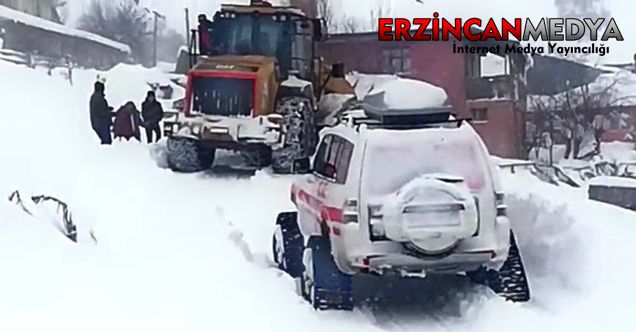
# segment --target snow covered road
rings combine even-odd
[[[631,240],[636,232],[636,213],[585,200],[580,192],[551,187],[525,175],[505,176],[511,214],[528,267],[535,298],[526,305],[508,303],[480,288],[452,295],[440,291],[440,297],[421,303],[375,309],[359,309],[353,312],[315,312],[295,293],[293,280],[273,268],[269,259],[270,239],[277,212],[291,208],[288,192],[292,177],[273,177],[263,171],[248,179],[219,178],[208,175],[180,175],[157,167],[146,145],[130,142],[101,148],[89,125],[87,105],[95,72],[77,72],[75,88],[57,77],[48,77],[39,72],[0,62],[0,156],[0,331],[300,331],[538,331],[599,331],[631,331],[636,285],[631,280],[636,271],[636,244]],[[25,195],[48,194],[68,202],[84,241],[75,245],[44,220],[32,218],[4,198],[17,188]],[[136,88],[132,86],[108,86],[105,93],[118,95]],[[88,239],[88,231],[93,229],[98,241],[97,246]]]

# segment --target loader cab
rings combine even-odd
[[[301,79],[311,80],[314,68],[314,59],[317,55],[316,42],[324,38],[321,20],[308,19],[299,11],[286,7],[275,7],[241,6],[233,5],[231,6],[223,6],[221,10],[215,14],[211,24],[210,40],[211,49],[200,54],[212,56],[225,55],[258,55],[276,58],[279,68],[279,72],[284,78],[292,71]]]

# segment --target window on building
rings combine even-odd
[[[480,122],[487,122],[488,120],[488,109],[486,108],[471,108],[471,113],[473,121]]]
[[[411,74],[411,57],[409,48],[392,48],[388,49],[383,49],[383,68],[384,72],[394,74]]]
[[[479,78],[481,75],[481,56],[478,54],[467,54],[465,58],[465,71],[466,77],[471,78]]]

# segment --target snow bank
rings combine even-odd
[[[505,180],[510,217],[517,232],[519,241],[538,304],[558,313],[559,320],[568,321],[567,329],[600,330],[604,328],[619,331],[628,331],[631,325],[628,321],[636,288],[631,280],[636,267],[628,263],[636,257],[636,248],[633,244],[633,235],[636,230],[636,213],[606,204],[587,200],[585,191],[552,186],[538,181],[528,174],[506,175]],[[590,317],[581,321],[580,317]]]
[[[164,111],[170,110],[174,101],[182,98],[185,94],[185,89],[171,81],[170,75],[157,68],[146,68],[140,65],[119,64],[108,71],[104,72],[92,70],[86,71],[78,70],[74,72],[75,86],[82,86],[89,95],[92,91],[93,82],[98,78],[104,80],[106,88],[106,97],[109,103],[116,109],[129,101],[133,101],[140,110],[141,104],[145,99],[148,91],[152,89],[152,85],[170,86],[173,90],[172,98],[168,99],[161,99],[158,93],[157,97],[164,107]]]

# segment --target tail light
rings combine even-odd
[[[382,222],[383,217],[382,210],[382,205],[369,205],[368,209],[369,221],[369,228],[371,241],[383,241],[387,240],[384,225]]]
[[[357,223],[359,222],[358,213],[359,203],[358,205],[358,200],[354,198],[350,198],[345,201],[343,208],[343,223],[346,224],[353,223]]]
[[[292,185],[290,193],[290,199],[293,204],[295,204],[297,203],[296,196],[296,187],[293,185]]]
[[[481,224],[481,215],[480,202],[478,197],[476,196],[474,196],[475,206],[477,210],[477,228],[475,232],[472,236],[475,237],[479,236],[480,232]]]

